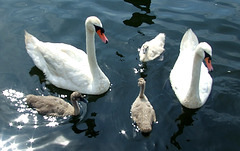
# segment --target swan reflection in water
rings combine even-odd
[[[154,24],[153,19],[156,19],[156,16],[155,15],[151,15],[147,14],[150,13],[150,8],[151,0],[140,0],[142,1],[136,0],[124,0],[124,1],[132,4],[136,7],[140,9],[142,10],[140,11],[144,11],[147,13],[143,14],[138,12],[133,13],[131,18],[127,20],[125,20],[122,22],[126,25],[135,27],[139,27],[142,23],[153,24]]]
[[[181,145],[177,142],[176,138],[182,134],[185,127],[193,125],[194,120],[193,117],[196,113],[198,109],[191,109],[185,108],[183,105],[182,108],[182,114],[180,114],[178,118],[174,121],[176,122],[179,121],[178,125],[177,123],[178,131],[173,134],[170,139],[171,143],[172,144],[180,150],[181,149]]]
[[[93,118],[89,118],[85,120],[84,121],[85,125],[86,123],[87,128],[83,128],[81,129],[76,126],[78,126],[80,121],[81,121],[80,119],[76,117],[72,117],[72,120],[71,118],[70,123],[73,123],[72,130],[77,134],[81,134],[79,133],[85,132],[85,136],[88,136],[90,138],[95,137],[99,135],[99,131],[94,130],[95,126],[96,128],[95,119]],[[91,113],[91,116],[94,117],[95,117],[97,113]]]

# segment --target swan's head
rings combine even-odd
[[[72,101],[81,101],[85,103],[88,103],[88,101],[83,97],[81,93],[77,92],[73,92],[70,97]]]
[[[139,78],[138,81],[138,86],[142,86],[145,85],[146,81],[145,82],[144,78]]]
[[[139,53],[140,61],[145,62],[145,61],[149,61],[148,56],[147,58],[147,53],[149,48],[150,47],[146,45],[142,45],[142,47],[138,49]]]
[[[101,22],[100,19],[99,19],[95,16],[91,16],[87,18],[85,22],[85,26],[88,31],[92,32],[96,32],[101,39],[104,43],[108,43],[108,40],[104,33],[104,30]]]
[[[212,55],[212,50],[211,46],[207,43],[205,42],[201,42],[197,47],[198,50],[203,50],[201,51],[205,53],[201,53],[201,55],[204,59],[206,63],[207,67],[209,71],[213,71],[213,68],[211,63]]]

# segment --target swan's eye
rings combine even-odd
[[[105,32],[103,28],[95,25],[94,26],[97,33],[100,29],[101,34]]]

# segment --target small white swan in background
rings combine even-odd
[[[85,103],[87,103],[87,100],[78,92],[73,92],[70,97],[72,105],[60,98],[52,96],[45,96],[27,95],[26,97],[26,101],[29,106],[30,107],[35,108],[39,114],[51,116],[55,116],[60,117],[64,116],[73,115],[75,116],[80,114],[80,109],[79,105],[77,101],[81,101]]]
[[[208,43],[204,42],[199,43],[197,38],[191,29],[187,30],[182,39],[180,47],[180,53],[174,66],[170,74],[170,79],[171,85],[177,97],[182,105],[188,108],[193,109],[200,108],[206,101],[211,91],[212,83],[212,79],[208,71],[212,71],[213,69],[211,62],[212,52],[212,48]],[[203,62],[203,59],[205,59],[208,70]]]
[[[151,104],[148,100],[144,93],[145,89],[145,85],[146,83],[144,79],[143,78],[139,78],[138,80],[138,84],[140,88],[140,91],[138,96],[134,102],[133,103],[131,107],[131,116],[133,120],[137,125],[141,132],[146,133],[147,133],[151,132],[152,128],[152,122],[156,122],[156,117],[155,112]]]
[[[97,33],[104,43],[108,43],[108,39],[105,36],[101,21],[95,16],[87,17],[85,24],[86,36],[86,47],[87,55],[85,52],[70,45],[62,43],[57,43],[43,42],[26,32],[25,33],[25,42],[27,51],[30,56],[33,60],[35,64],[39,69],[43,71],[49,81],[54,85],[61,88],[73,91],[77,91],[86,94],[98,95],[103,93],[108,90],[110,85],[110,81],[102,71],[99,66],[97,62],[95,50],[95,32]]]
[[[158,34],[154,39],[153,39],[144,43],[141,47],[142,48],[138,49],[139,53],[140,61],[145,62],[150,61],[156,58],[162,54],[165,50],[164,48],[165,42],[165,34],[163,33]]]

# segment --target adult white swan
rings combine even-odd
[[[210,45],[205,42],[199,43],[197,37],[190,28],[184,35],[181,42],[180,49],[180,53],[176,62],[170,74],[170,81],[173,89],[177,97],[182,105],[188,108],[194,109],[199,108],[205,103],[211,91],[212,83],[212,79],[208,72],[213,70],[211,63],[212,49]],[[206,62],[208,69],[206,67],[203,62],[204,57]]]
[[[101,21],[95,16],[87,17],[85,24],[86,32],[86,47],[87,55],[85,52],[70,45],[62,43],[57,43],[43,42],[26,32],[25,33],[25,42],[27,51],[30,56],[33,60],[36,66],[43,71],[49,81],[54,85],[61,88],[73,91],[77,91],[81,93],[86,94],[98,95],[103,93],[108,90],[110,85],[110,81],[102,71],[98,65],[96,57],[95,48],[95,32],[97,33],[104,43],[108,43],[108,39],[105,36]]]

